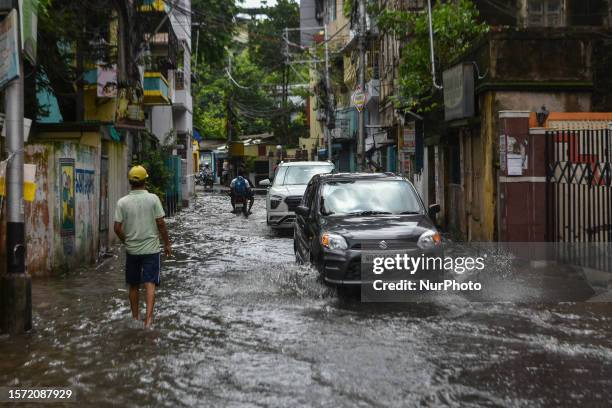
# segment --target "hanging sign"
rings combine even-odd
[[[21,29],[21,37],[22,47],[24,55],[32,64],[36,65],[37,49],[37,36],[38,8],[39,0],[19,0]]]
[[[416,127],[414,121],[410,121],[406,123],[403,129],[402,148],[403,152],[416,153]]]
[[[12,80],[19,77],[20,70],[19,61],[18,26],[17,12],[13,9],[4,20],[0,21],[0,89],[5,87]]]
[[[117,98],[117,72],[116,65],[109,66],[111,67],[98,66],[97,71],[97,96],[100,98]]]
[[[352,95],[351,98],[352,105],[360,112],[361,112],[365,105],[367,101],[367,96],[360,86],[358,86]]]

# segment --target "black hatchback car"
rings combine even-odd
[[[294,248],[297,262],[313,264],[327,283],[337,285],[362,284],[361,273],[361,257],[364,250],[374,245],[383,249],[392,248],[397,244],[412,243],[415,249],[421,252],[436,252],[441,245],[441,238],[432,220],[440,209],[439,205],[432,205],[427,209],[413,185],[406,179],[392,174],[341,173],[317,175],[313,177],[307,187],[301,204],[296,210],[296,221],[294,229]]]

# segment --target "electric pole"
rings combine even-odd
[[[327,98],[327,110],[326,125],[328,148],[327,146],[328,154],[328,160],[332,161],[333,157],[332,150],[333,145],[332,134],[333,105],[332,94],[333,94],[331,84],[330,76],[329,53],[329,36],[328,27],[325,23],[324,30],[324,38],[325,46],[324,44],[325,54],[325,79]]]
[[[26,259],[24,200],[23,192],[24,174],[24,98],[23,57],[22,53],[19,12],[18,8],[14,10],[17,14],[16,23],[13,29],[18,31],[17,42],[17,50],[19,62],[19,76],[10,82],[5,89],[5,99],[6,115],[5,119],[6,133],[6,148],[8,156],[6,168],[6,245],[6,261],[7,273],[3,276],[0,285],[0,331],[12,334],[18,334],[30,330],[32,325],[31,284],[31,278],[26,272],[25,257]]]
[[[359,75],[359,86],[365,94],[365,64],[366,52],[365,48],[366,44],[366,35],[367,31],[366,22],[366,13],[365,0],[359,0],[359,65],[358,69]],[[365,160],[365,105],[359,112],[359,124],[357,149],[358,169],[361,171],[366,171]]]
[[[291,143],[289,139],[289,116],[288,109],[289,75],[289,41],[288,28],[285,28],[283,33],[284,45],[284,49],[283,53],[285,58],[285,64],[283,74],[283,92],[282,96],[283,120],[283,126],[284,140],[280,140],[282,146]],[[281,158],[282,156],[282,149],[281,151]]]

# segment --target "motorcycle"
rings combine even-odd
[[[204,181],[201,173],[195,175],[195,184],[199,186],[204,185]]]
[[[212,175],[213,174],[203,174],[202,179],[203,177],[203,184],[205,187],[206,188],[212,189],[213,187],[214,181]]]
[[[238,214],[242,213],[245,217],[248,217],[249,213],[248,212],[248,200],[246,196],[236,196],[234,199],[234,214]],[[231,192],[230,194],[230,199],[231,197]]]
[[[196,185],[203,186],[206,188],[208,188],[212,189],[213,187],[214,181],[212,175],[213,174],[207,174],[203,171],[200,171],[199,174],[195,174],[195,181]]]

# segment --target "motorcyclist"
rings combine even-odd
[[[206,163],[203,170],[203,175],[206,176],[212,176],[212,172],[208,163]]]
[[[213,185],[213,173],[208,163],[205,163],[204,168],[200,170],[200,175],[202,182],[205,186],[210,185],[211,189]]]
[[[235,206],[236,198],[241,195],[237,188],[240,183],[244,182],[246,185],[244,195],[249,201],[248,213],[250,214],[252,207],[254,203],[254,196],[253,185],[247,176],[245,171],[241,169],[238,174],[238,176],[231,181],[230,186],[230,190],[231,204],[234,212],[236,211]]]

